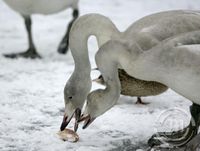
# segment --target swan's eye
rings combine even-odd
[[[72,99],[72,96],[71,96],[69,97],[68,98],[68,99]]]

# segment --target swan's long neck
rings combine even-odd
[[[91,69],[91,67],[89,59],[87,42],[89,37],[93,35],[96,36],[97,42],[98,40],[98,45],[99,47],[112,38],[112,36],[118,35],[119,33],[114,24],[107,18],[103,16],[95,14],[89,14],[91,15],[86,15],[79,18],[74,24],[71,29],[69,43],[71,51],[72,54],[74,59],[75,67],[74,73],[80,74],[82,76],[89,76]]]

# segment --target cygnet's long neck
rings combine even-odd
[[[113,66],[112,67],[114,68],[110,69],[112,68],[107,68],[107,70],[111,71],[105,76],[103,76],[107,79],[105,79],[106,83],[106,88],[103,92],[104,96],[102,97],[104,102],[101,103],[102,109],[103,107],[106,112],[108,110],[115,105],[118,100],[119,96],[120,98],[121,86],[118,74],[118,65],[116,64],[114,64],[109,67]],[[111,76],[112,78],[112,79],[110,78]]]
[[[74,74],[78,74],[82,76],[88,76],[90,75],[91,67],[89,59],[87,41],[88,43],[88,38],[93,35],[97,37],[98,45],[99,47],[109,40],[114,36],[119,34],[119,32],[113,23],[108,18],[101,15],[95,14],[89,14],[91,15],[86,15],[79,18],[74,24],[71,29],[69,43],[72,55],[73,55],[75,65]]]
[[[101,113],[99,114],[102,114],[115,105],[119,98],[121,90],[121,86],[118,74],[118,70],[119,66],[123,68],[125,66],[128,64],[129,64],[130,52],[124,50],[126,49],[122,43],[118,41],[110,41],[103,45],[97,53],[96,56],[96,62],[98,67],[100,71],[101,72],[106,84],[106,89],[101,92],[101,101],[103,101],[103,103],[101,103],[99,109],[100,107]]]

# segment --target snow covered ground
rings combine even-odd
[[[58,54],[56,50],[62,36],[71,17],[71,10],[67,10],[58,14],[47,16],[34,15],[33,20],[34,40],[38,50],[44,59],[38,60],[20,59],[12,60],[4,58],[0,55],[0,151],[91,151],[133,151],[147,148],[146,143],[148,139],[156,130],[157,124],[159,122],[159,116],[166,110],[177,108],[182,109],[181,113],[188,113],[191,102],[180,96],[170,90],[160,96],[144,98],[144,101],[151,103],[145,106],[135,104],[136,98],[122,96],[116,106],[99,118],[86,130],[79,129],[80,141],[76,144],[60,141],[56,134],[59,129],[62,120],[64,104],[63,99],[63,89],[66,82],[73,70],[73,60],[70,53],[64,56]],[[178,1],[172,0],[80,0],[80,7],[81,15],[92,12],[99,13],[107,16],[112,19],[119,29],[123,31],[134,21],[148,14],[160,11],[176,9],[200,9],[200,2],[196,0],[180,0]],[[27,46],[26,33],[24,27],[22,18],[17,14],[11,10],[0,0],[0,54],[26,50]],[[93,57],[97,49],[95,38],[89,40],[89,49],[91,58]],[[189,115],[184,115],[188,118],[184,118],[183,125],[187,125],[189,121]],[[169,126],[169,128],[164,127],[168,130],[178,128]],[[98,84],[94,84],[93,89],[97,88]],[[93,73],[92,76],[96,77],[98,73]],[[94,62],[92,58],[92,66],[95,67]],[[70,123],[70,127],[74,126]]]

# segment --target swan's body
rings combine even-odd
[[[129,70],[130,66],[125,69],[128,73],[137,77],[141,77],[141,79],[148,80],[153,79],[163,83],[178,93],[187,98],[193,102],[200,105],[200,92],[199,94],[200,86],[198,83],[200,82],[200,28],[199,30],[181,35],[165,41],[145,53],[140,55],[143,61],[135,61],[130,64],[136,66],[138,65],[139,70]],[[143,71],[148,71],[148,75],[141,74],[145,72]],[[152,70],[149,70],[150,66]]]
[[[73,18],[71,22],[69,24],[67,31],[60,44],[58,50],[58,52],[62,53],[66,53],[68,49],[68,46],[69,32],[73,23],[78,16],[78,0],[30,0],[4,0],[4,2],[14,10],[22,15],[25,21],[26,28],[28,35],[29,45],[29,49],[25,52],[21,53],[17,53],[7,54],[4,56],[11,58],[22,57],[26,57],[35,58],[40,57],[38,53],[37,52],[32,39],[31,25],[32,25],[31,15],[37,14],[41,14],[46,15],[57,13],[64,10],[68,8],[72,8],[73,10]]]
[[[4,0],[5,3],[9,5],[12,9],[18,12],[22,15],[25,16],[29,16],[33,14],[42,14],[47,15],[57,13],[66,9],[67,8],[77,8],[77,6],[78,0]]]
[[[168,12],[163,12],[145,17],[136,22],[129,28],[124,32],[119,32],[113,23],[107,18],[103,16],[95,14],[86,15],[79,18],[74,24],[70,33],[70,47],[74,60],[75,64],[75,68],[73,73],[67,83],[65,87],[64,96],[65,94],[65,113],[63,123],[60,129],[63,129],[68,123],[70,119],[74,112],[77,108],[81,109],[88,94],[91,88],[91,76],[90,78],[91,67],[88,54],[87,43],[88,38],[92,35],[96,36],[98,43],[99,47],[111,40],[118,41],[126,43],[126,47],[131,49],[138,48],[138,53],[141,51],[146,51],[154,47],[164,40],[176,35],[200,29],[200,17],[197,12],[191,11],[170,11]],[[91,118],[89,119],[87,117],[86,125],[92,121],[90,119],[97,117],[102,114],[109,109],[115,104],[119,97],[120,91],[120,83],[110,83],[115,85],[110,86],[108,80],[114,77],[118,80],[118,72],[115,72],[113,76],[109,77],[110,78],[104,77],[104,78],[108,86],[106,90],[112,90],[113,93],[107,91],[99,90],[103,96],[109,97],[105,99],[99,99],[94,92],[88,96],[93,99],[89,102],[85,112],[86,113],[90,114]],[[122,54],[121,59],[125,58],[124,61],[128,61],[124,55],[126,54]],[[118,54],[118,50],[112,49],[113,53]],[[92,109],[92,105],[94,108],[98,105],[98,110]],[[103,59],[110,59],[109,54]],[[149,75],[148,70],[142,74]],[[101,70],[102,74],[103,74],[108,72]],[[112,67],[109,72],[113,73]],[[93,94],[97,101],[94,101]],[[124,69],[129,73],[128,69]],[[105,96],[103,92],[107,93]],[[116,66],[122,68],[122,66]],[[113,90],[113,87],[117,88]],[[132,57],[133,55],[128,54]]]
[[[160,83],[153,81],[146,81],[137,79],[127,74],[124,70],[120,69],[118,69],[119,78],[121,86],[121,94],[124,95],[135,97],[137,97],[137,101],[136,104],[141,103],[139,104],[144,104],[146,103],[142,102],[141,97],[152,96],[158,95],[164,92],[168,89],[168,87]],[[94,80],[98,83],[105,85],[105,82],[101,74],[98,79]]]

